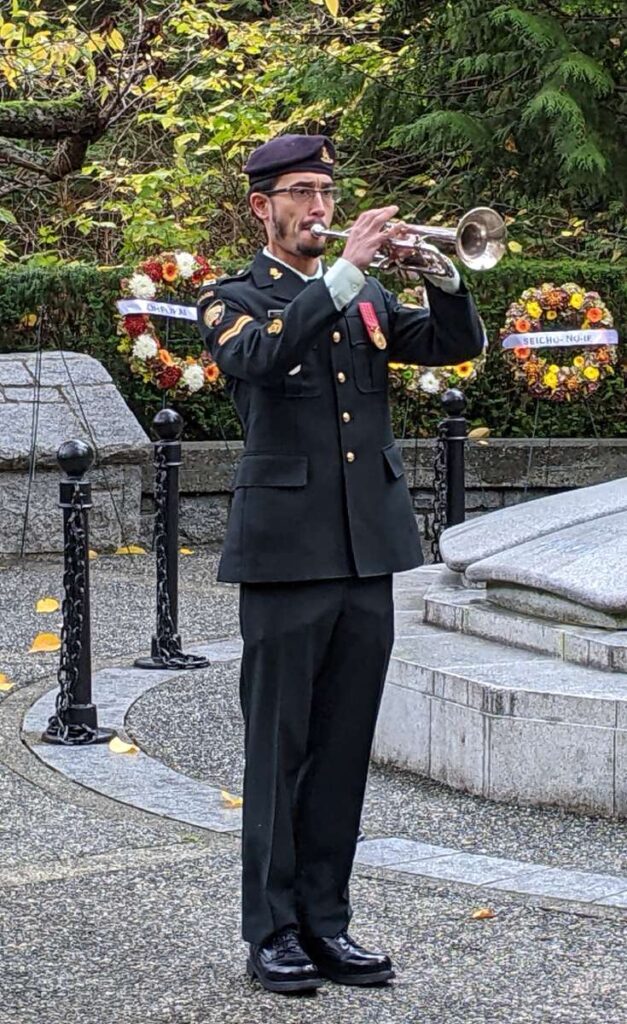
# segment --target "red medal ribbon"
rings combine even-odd
[[[379,322],[372,302],[360,302],[358,305],[359,311],[371,341],[380,349],[385,349],[387,346],[387,341],[384,335]]]
[[[372,341],[374,332],[376,328],[381,328],[372,302],[359,302],[358,305],[359,311],[367,331]]]

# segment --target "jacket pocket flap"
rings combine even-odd
[[[275,454],[245,454],[242,458],[236,472],[234,487],[301,487],[307,485],[308,459],[306,455]]]
[[[394,442],[381,450],[395,479],[403,476],[405,471],[402,454]]]

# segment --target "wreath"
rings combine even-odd
[[[528,288],[507,310],[505,324],[500,333],[502,342],[510,341],[506,348],[506,359],[514,377],[534,398],[544,398],[554,401],[568,401],[594,393],[608,377],[614,376],[617,357],[617,334],[609,330],[613,325],[612,315],[598,293],[571,282],[557,286],[550,281],[537,287]],[[534,346],[528,336],[538,332],[561,332],[588,331],[587,344],[559,347],[556,335],[551,339],[551,347]],[[590,336],[590,331],[604,330],[597,346]],[[520,344],[516,344],[516,335],[521,335]]]
[[[202,390],[216,390],[224,386],[218,367],[206,351],[197,358],[191,355],[182,358],[169,351],[160,339],[156,328],[148,313],[123,313],[118,318],[118,334],[122,337],[117,348],[126,358],[132,372],[174,398],[182,399]],[[197,287],[207,280],[213,280],[222,273],[203,256],[182,251],[161,253],[138,264],[131,276],[121,280],[121,294],[124,299],[133,299],[151,302],[167,292],[168,302],[189,298],[190,284]]]
[[[474,360],[467,360],[455,365],[442,366],[430,368],[421,366],[392,362],[388,364],[390,389],[393,393],[406,395],[415,398],[424,395],[430,396],[443,394],[447,389],[465,385],[474,380],[484,367],[485,363],[486,342],[483,353]],[[424,286],[420,285],[411,288],[407,288],[398,294],[399,301],[406,307],[418,308],[426,306]]]

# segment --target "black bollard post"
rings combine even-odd
[[[83,745],[106,742],[115,735],[115,731],[98,728],[96,706],[92,703],[91,682],[90,598],[89,577],[88,511],[91,507],[91,485],[84,477],[93,460],[93,452],[90,446],[81,440],[73,440],[65,443],[58,449],[57,460],[65,475],[60,484],[60,505],[63,510],[64,534],[64,597],[62,609],[63,618],[60,661],[58,673],[59,691],[56,700],[55,714],[50,718],[41,740],[54,744]]]
[[[436,444],[434,496],[431,548],[434,562],[441,562],[439,543],[442,530],[465,521],[465,444],[467,436],[467,422],[463,414],[466,407],[465,395],[458,389],[449,389],[442,395],[442,404],[447,415],[438,425],[438,436]]]
[[[150,669],[161,669],[166,668],[189,669],[209,666],[208,658],[183,653],[178,628],[178,547],[179,515],[179,470],[181,463],[181,437],[183,426],[182,417],[175,411],[164,407],[153,418],[153,428],[157,436],[154,448],[155,482],[155,543],[157,576],[156,633],[152,639],[150,657],[136,658],[135,667]]]
[[[465,444],[467,436],[467,422],[464,416],[467,402],[464,394],[458,389],[448,389],[442,397],[442,402],[448,418],[444,421],[446,429],[445,435],[447,451],[447,489],[446,522],[447,527],[465,522]]]

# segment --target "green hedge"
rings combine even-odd
[[[613,312],[620,336],[627,332],[627,282],[623,265],[566,259],[558,262],[507,257],[499,266],[484,274],[467,274],[491,342],[486,369],[467,389],[469,419],[475,424],[488,424],[494,436],[529,436],[535,431],[538,436],[627,436],[627,405],[624,372],[588,400],[569,404],[537,403],[514,386],[495,341],[508,304],[527,287],[549,279],[557,284],[573,280],[599,291]],[[102,361],[146,430],[162,402],[162,395],[133,376],[117,351],[115,305],[124,268],[105,269],[83,266],[68,266],[56,269],[6,270],[0,272],[0,351],[7,352],[36,349],[38,330],[23,319],[45,306],[43,347],[83,351]],[[186,439],[215,439],[240,437],[239,426],[228,397],[194,397],[178,407],[186,422]],[[430,436],[441,413],[437,398],[395,406],[394,413],[397,436],[418,436]],[[194,326],[169,320],[168,326],[173,333],[167,344],[180,353],[201,350]],[[626,348],[621,344],[621,363],[624,369]],[[398,291],[396,281],[388,279],[385,284]]]

